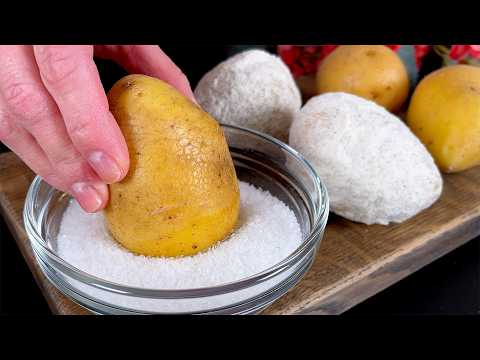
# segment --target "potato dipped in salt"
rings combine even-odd
[[[121,79],[113,86],[108,95],[110,108],[122,131],[127,143],[130,156],[130,170],[123,181],[110,185],[110,200],[105,210],[107,225],[114,238],[126,248],[135,253],[150,256],[176,257],[196,254],[227,237],[235,227],[239,211],[239,189],[233,162],[222,130],[217,121],[165,82],[145,75],[130,75]]]

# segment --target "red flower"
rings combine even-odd
[[[294,77],[297,78],[301,76],[308,75],[316,73],[318,66],[323,59],[335,49],[339,45],[307,45],[303,46],[289,45],[279,45],[277,49],[278,54],[290,69]]]
[[[305,70],[300,66],[299,65],[295,63],[290,65],[290,69],[295,79],[305,74]]]
[[[316,53],[318,51],[318,47],[316,46],[315,46],[309,45],[311,46],[306,46],[303,48],[305,52],[312,54]]]
[[[431,49],[431,45],[414,45],[415,57],[417,68],[420,68],[421,64],[423,59]]]
[[[453,45],[451,47],[449,55],[451,59],[455,60],[459,60],[463,58],[468,55],[469,51],[469,49],[468,45]]]
[[[289,65],[293,64],[296,60],[300,52],[298,48],[292,45],[279,45],[277,49],[278,52],[283,61],[288,65]]]
[[[339,45],[323,45],[322,48],[322,53],[324,59],[327,56],[336,49]]]
[[[401,46],[402,45],[385,45],[394,51],[396,52]]]
[[[474,58],[479,59],[480,57],[480,45],[470,45],[470,56]]]
[[[480,58],[480,45],[452,45],[449,53],[449,57],[454,60],[460,60],[468,56],[472,57],[473,58]]]

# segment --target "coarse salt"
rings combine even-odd
[[[133,254],[113,240],[106,227],[103,214],[86,214],[73,199],[64,213],[57,239],[56,250],[59,256],[72,265],[89,274],[118,284],[142,288],[159,289],[182,289],[208,287],[236,281],[253,275],[263,271],[288,257],[302,242],[301,230],[293,211],[281,201],[267,192],[244,182],[240,182],[241,203],[239,219],[235,232],[228,238],[205,252],[192,256],[180,258],[154,258]]]

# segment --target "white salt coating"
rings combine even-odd
[[[302,238],[300,227],[294,214],[285,204],[269,193],[244,182],[240,182],[241,203],[239,220],[236,230],[229,238],[207,251],[193,256],[181,258],[151,258],[131,253],[114,241],[107,230],[103,214],[86,214],[74,200],[70,203],[63,216],[57,240],[57,254],[72,265],[90,274],[106,280],[129,286],[156,289],[181,289],[213,286],[239,280],[263,271],[286,258],[301,244]],[[181,305],[188,310],[188,303]]]
[[[203,76],[196,87],[194,93],[196,99],[203,108],[207,112],[220,122],[249,128],[269,134],[283,141],[288,141],[288,133],[294,114],[301,108],[301,94],[289,70],[280,58],[261,50],[249,50],[233,56],[215,67]]]
[[[385,225],[391,222],[402,222],[433,204],[439,197],[442,191],[442,177],[427,149],[402,121],[374,102],[347,93],[328,93],[311,98],[294,119],[290,132],[290,145],[304,155],[312,164],[327,187],[332,211],[351,220],[368,224],[376,223]]]

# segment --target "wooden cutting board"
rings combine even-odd
[[[463,173],[443,176],[445,181],[443,194],[439,201],[430,208],[403,224],[387,226],[368,226],[354,223],[332,215],[327,226],[325,236],[321,244],[315,263],[299,284],[288,293],[265,310],[262,314],[339,314],[398,281],[480,234],[480,166]],[[44,276],[36,263],[24,229],[21,215],[27,189],[34,177],[31,171],[12,153],[0,154],[0,210],[14,236],[21,251],[46,299],[52,311],[57,314],[88,314],[88,311],[63,296]]]

